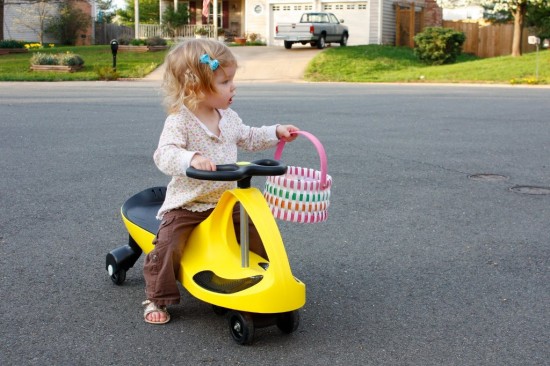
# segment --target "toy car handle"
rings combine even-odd
[[[327,165],[327,159],[324,148],[320,141],[316,137],[310,133],[305,131],[295,131],[290,134],[296,134],[301,135],[307,138],[312,142],[316,149],[320,158],[321,178],[321,187],[324,188],[326,187],[327,173],[328,166]],[[280,140],[276,148],[274,159],[276,160],[280,160],[284,146],[286,141]]]
[[[286,174],[287,166],[278,161],[271,159],[262,159],[251,162],[231,164],[216,165],[216,171],[201,170],[190,167],[186,170],[186,176],[196,179],[218,181],[239,181],[256,176],[268,176],[281,175]]]

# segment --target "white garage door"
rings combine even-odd
[[[354,45],[369,44],[369,21],[368,6],[367,2],[362,3],[358,2],[352,3],[323,3],[323,11],[331,12],[335,14],[338,19],[344,19],[344,25],[348,26],[350,37],[348,41],[348,45]]]
[[[279,4],[271,4],[270,15],[270,23],[272,27],[270,35],[270,44],[272,45],[283,46],[283,40],[274,40],[275,32],[275,26],[279,23],[296,23],[300,21],[301,16],[304,12],[313,10],[313,6],[309,4],[294,4],[283,3]]]

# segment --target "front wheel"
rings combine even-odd
[[[340,46],[346,46],[348,41],[348,36],[347,34],[343,34],[340,42]]]
[[[251,344],[254,336],[254,323],[251,315],[247,313],[241,313],[236,311],[232,311],[229,315],[229,326],[231,335],[238,344],[243,345]]]
[[[286,41],[284,41],[284,45],[285,49],[291,49],[292,45],[292,42]]]

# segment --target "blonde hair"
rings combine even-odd
[[[216,93],[214,82],[214,73],[209,64],[201,63],[200,59],[205,53],[213,60],[217,60],[219,63],[218,71],[223,72],[224,67],[233,66],[237,66],[237,62],[234,56],[227,46],[220,42],[208,39],[192,39],[181,43],[174,46],[165,58],[165,69],[162,86],[164,94],[164,104],[169,114],[175,113],[180,110],[183,105],[193,111],[197,108],[198,104],[204,99],[206,93]]]

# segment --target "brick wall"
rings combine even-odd
[[[424,25],[425,27],[442,26],[443,24],[443,10],[437,5],[436,0],[425,0]]]

